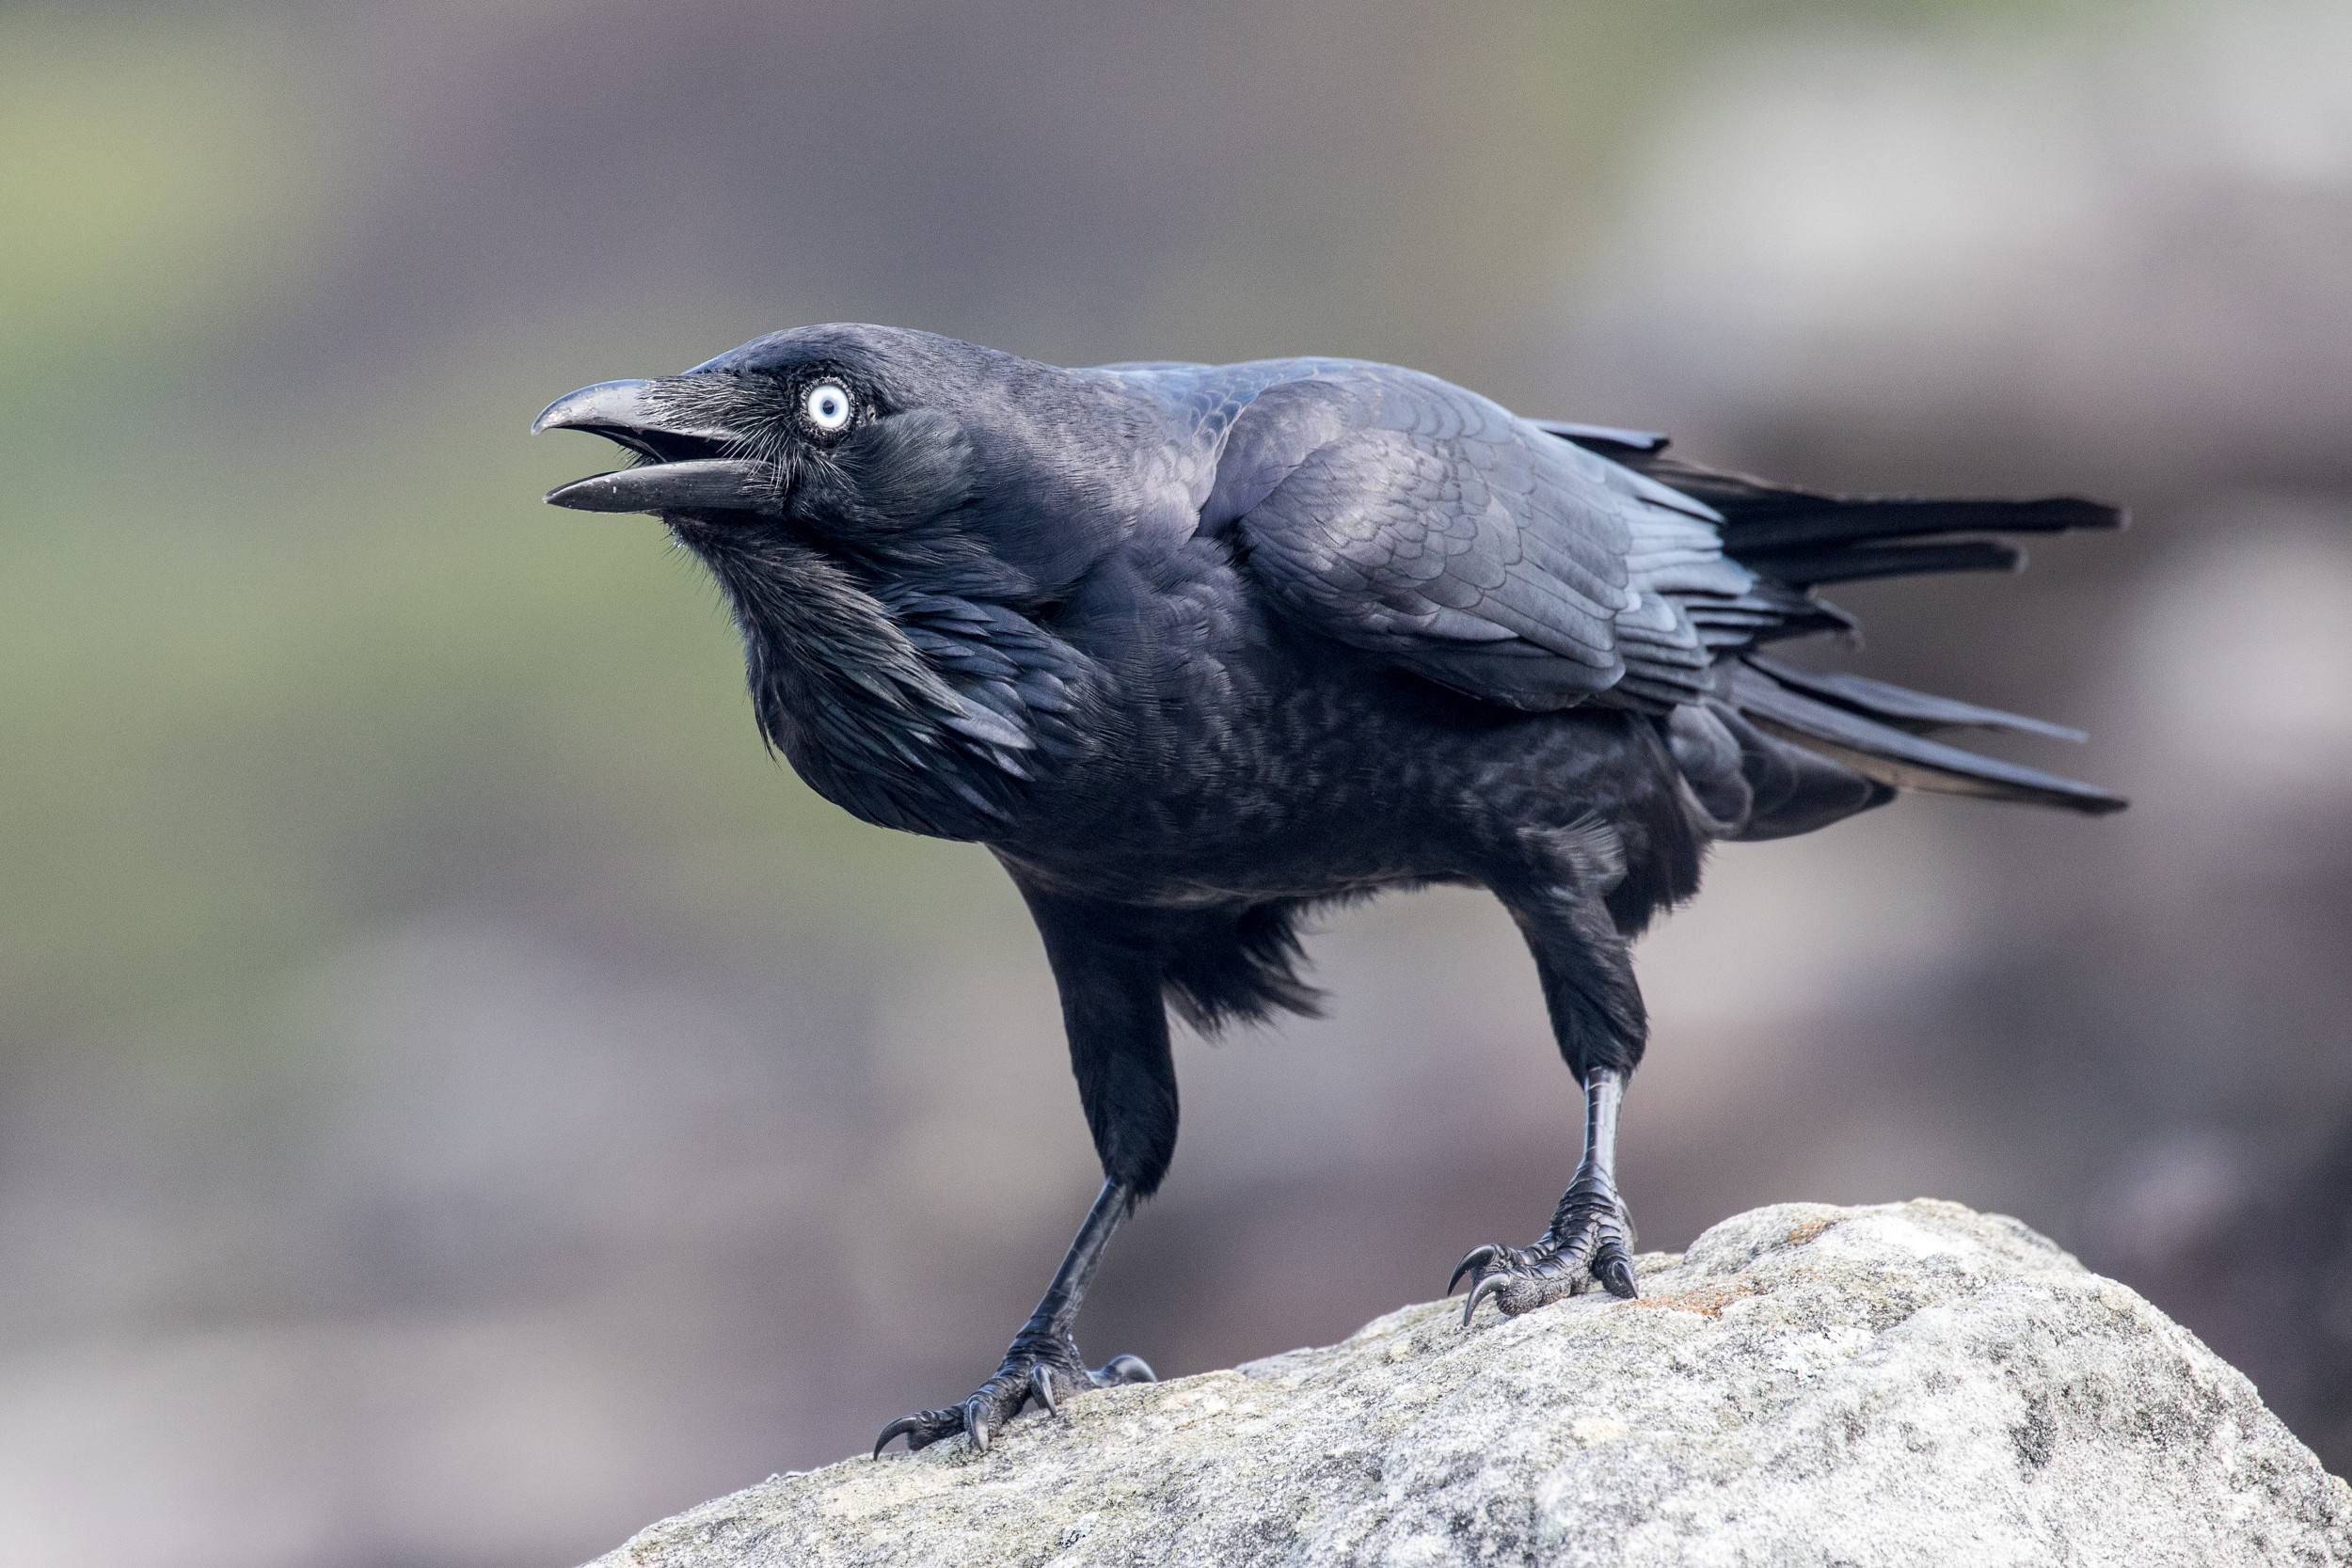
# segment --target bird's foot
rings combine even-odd
[[[1085,1368],[1073,1338],[1066,1333],[1025,1329],[1013,1343],[997,1372],[960,1404],[904,1416],[884,1427],[873,1449],[876,1458],[894,1438],[903,1436],[911,1451],[962,1433],[969,1435],[976,1449],[985,1452],[993,1435],[1032,1401],[1052,1416],[1061,1399],[1077,1392],[1126,1384],[1156,1382],[1155,1374],[1140,1357],[1122,1354],[1095,1370]]]
[[[1472,1281],[1462,1322],[1467,1328],[1481,1302],[1492,1298],[1506,1315],[1517,1315],[1567,1295],[1579,1293],[1595,1280],[1617,1297],[1631,1299],[1637,1295],[1631,1251],[1635,1233],[1629,1213],[1609,1178],[1587,1167],[1581,1170],[1562,1201],[1546,1234],[1531,1247],[1519,1248],[1489,1243],[1475,1248],[1462,1259],[1448,1286],[1449,1294],[1467,1275]]]

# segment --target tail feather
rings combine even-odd
[[[1726,662],[1728,703],[1760,728],[1841,763],[1865,776],[1899,788],[2039,803],[2097,816],[2124,808],[2125,799],[2086,784],[1934,741],[1851,708],[1818,699],[1745,658]],[[1882,690],[1931,706],[1946,701],[1888,687]],[[1900,699],[1880,695],[1877,700],[1899,705]]]
[[[2119,528],[2123,520],[2119,509],[2081,498],[2065,496],[2019,499],[1957,499],[1903,497],[1840,497],[1781,490],[1726,507],[1725,544],[1736,550],[1764,553],[1885,539],[1917,538],[1961,532],[2046,533]]]
[[[1724,553],[1758,572],[1796,587],[1921,573],[2015,569],[2024,563],[2023,551],[1995,540],[1947,540],[1959,533],[2048,533],[2124,528],[2128,517],[2122,509],[2081,497],[2054,496],[2016,499],[1948,499],[1902,496],[1842,496],[1777,484],[1736,472],[1707,468],[1666,454],[1664,438],[1647,433],[1554,423],[1544,428],[1714,509],[1721,516]],[[1946,539],[1931,545],[1884,547],[1883,541]]]
[[[1763,552],[1892,538],[1915,538],[1961,532],[2042,533],[2122,528],[2128,520],[2123,509],[2077,496],[1964,499],[1906,496],[1844,496],[1776,483],[1736,472],[1708,468],[1663,453],[1662,446],[1643,448],[1570,434],[1564,437],[1597,450],[1609,445],[1603,455],[1717,510],[1724,520],[1724,542],[1728,547]]]
[[[1841,672],[1808,672],[1759,655],[1750,655],[1745,661],[1781,685],[1869,719],[1917,735],[1931,735],[1953,728],[1989,729],[2036,735],[2078,743],[2090,738],[2085,732],[2036,719],[1926,693]]]
[[[1552,422],[1543,428],[1709,508],[1719,516],[1722,553],[1755,574],[1756,581],[1738,594],[1682,583],[1660,591],[1679,609],[1714,661],[1711,691],[1698,706],[1673,706],[1667,718],[1676,756],[1700,807],[1726,836],[1767,837],[1806,831],[1884,800],[1864,784],[2027,801],[2096,815],[2122,809],[2125,800],[2095,786],[1944,744],[1927,736],[1953,727],[1994,729],[2081,740],[2079,731],[1844,673],[1815,673],[1781,664],[1753,651],[1767,641],[1853,629],[1853,619],[1814,592],[1823,584],[1918,574],[2019,568],[2025,552],[1995,535],[2124,528],[2123,510],[2083,498],[1968,499],[1829,495],[1704,467],[1666,454],[1666,438],[1647,432]],[[1629,705],[1688,700],[1668,689],[1674,681],[1645,680]]]
[[[1747,549],[1727,540],[1725,551],[1744,564],[1792,585],[1808,586],[1894,577],[1972,571],[2016,571],[2025,565],[2026,556],[2022,548],[1995,540],[1964,540],[1939,544],[1824,547],[1770,553]]]

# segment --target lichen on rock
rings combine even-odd
[[[2019,1222],[1918,1199],[1872,1209],[1780,1204],[1724,1221],[1680,1255],[1645,1255],[1634,1302],[1594,1293],[1462,1329],[1457,1305],[1426,1303],[1380,1317],[1345,1341],[1166,1384],[1103,1390],[1015,1420],[982,1455],[964,1440],[773,1480],[651,1527],[594,1568],[1076,1568],[1082,1564],[1320,1565],[1407,1568],[1523,1562],[1587,1568],[1776,1565],[2326,1564],[2352,1562],[2352,1495],[2264,1406],[2250,1383],[2132,1291],[2096,1275]]]

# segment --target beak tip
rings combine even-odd
[[[613,492],[611,475],[597,475],[552,489],[542,498],[544,503],[571,510],[593,511],[627,510],[612,505]]]
[[[583,393],[577,391],[552,401],[531,421],[530,434],[535,436],[553,428],[558,428],[570,422],[565,417],[570,411],[570,405],[576,405],[580,400]]]
[[[649,383],[642,380],[626,380],[592,385],[568,393],[548,405],[532,421],[530,434],[536,435],[551,429],[614,424],[626,427],[648,417],[644,397]]]

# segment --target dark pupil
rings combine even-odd
[[[832,394],[820,394],[818,408],[820,418],[831,419],[836,416],[838,411],[838,402]]]

